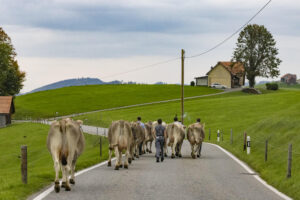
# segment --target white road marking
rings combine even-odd
[[[240,165],[248,172],[252,174],[256,174],[257,173],[253,170],[243,162],[236,157],[231,153],[226,150],[218,145],[210,143],[205,143],[216,147],[220,149],[221,150],[235,161]],[[257,175],[253,175],[254,177],[266,187],[275,193],[282,198],[286,200],[292,200],[292,198],[291,198],[279,191],[277,189],[270,185],[265,181]]]
[[[80,171],[76,173],[75,172],[75,176],[78,176],[84,173],[94,169],[98,167],[102,166],[108,163],[108,161],[105,161],[100,163],[85,169]],[[54,192],[54,188],[52,184],[51,187],[46,190],[33,199],[34,200],[41,200],[51,193],[53,190]],[[113,161],[117,158],[113,158],[112,161]]]

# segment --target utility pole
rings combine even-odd
[[[184,123],[184,58],[185,52],[183,48],[181,51],[181,121],[183,125]]]

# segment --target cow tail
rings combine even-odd
[[[66,122],[63,120],[61,120],[60,123],[60,130],[62,138],[62,144],[61,157],[61,161],[63,166],[67,165],[68,149],[67,139],[66,136]]]
[[[171,132],[170,130],[171,134],[169,140],[168,146],[171,146],[174,142],[174,135],[173,134],[175,126],[176,125],[172,124],[171,128]]]

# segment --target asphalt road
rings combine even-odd
[[[72,200],[95,199],[103,199],[107,200],[114,199],[146,200],[155,199],[173,200],[180,199],[188,200],[197,199],[214,200],[226,199],[230,200],[243,199],[267,200],[270,199],[275,200],[281,198],[258,181],[235,161],[218,148],[207,143],[203,144],[202,155],[200,159],[192,159],[190,155],[190,145],[185,140],[182,151],[183,158],[172,159],[168,156],[163,163],[155,163],[154,153],[150,154],[144,155],[130,165],[128,169],[121,169],[117,172],[113,167],[101,166],[76,177],[76,185],[72,186],[72,191],[67,192],[63,189],[60,193],[51,192],[45,199],[50,200],[57,200],[61,199]]]

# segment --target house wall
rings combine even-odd
[[[0,128],[7,126],[6,125],[6,116],[5,115],[1,115],[0,113]]]
[[[231,88],[231,75],[223,66],[219,65],[218,64],[208,75],[208,84],[209,86],[214,83],[218,83],[227,86],[229,88]]]
[[[208,78],[207,77],[205,78],[197,78],[196,81],[196,85],[199,86],[208,86]]]

